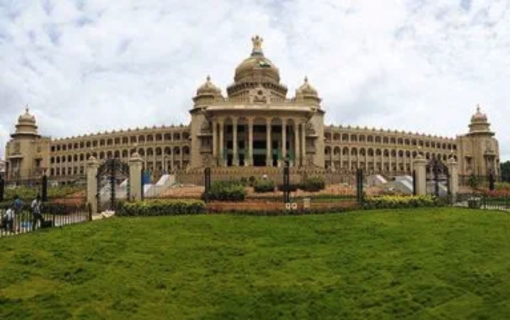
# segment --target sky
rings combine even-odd
[[[322,107],[326,112],[326,123],[401,130],[451,137],[466,133],[470,119],[478,103],[488,116],[499,143],[503,160],[510,160],[510,127],[508,121],[510,94],[510,0],[351,0],[213,0],[209,1],[151,0],[0,0],[0,146],[5,145],[17,119],[27,104],[35,115],[42,135],[65,137],[116,129],[189,123],[193,96],[208,74],[223,91],[233,80],[235,67],[251,53],[251,36],[259,35],[264,39],[263,52],[279,69],[282,82],[289,87],[289,99],[307,76],[323,100]]]

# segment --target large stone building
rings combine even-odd
[[[206,82],[198,88],[190,111],[191,123],[187,126],[168,126],[115,131],[58,139],[39,136],[35,118],[27,111],[19,117],[16,129],[6,147],[6,171],[8,180],[23,180],[38,177],[45,171],[56,180],[71,181],[81,178],[85,173],[87,160],[92,156],[101,161],[113,157],[127,160],[135,151],[143,158],[145,169],[154,172],[170,172],[183,169],[199,169],[207,166],[220,167],[237,167],[236,172],[241,168],[268,167],[277,167],[282,165],[284,159],[289,159],[292,167],[313,170],[321,169],[331,173],[361,168],[370,171],[382,172],[389,176],[412,172],[414,158],[421,152],[427,159],[438,157],[444,160],[452,156],[458,160],[461,175],[485,175],[492,171],[499,176],[499,147],[485,115],[478,109],[471,119],[468,133],[451,138],[391,130],[380,130],[347,126],[324,126],[325,112],[321,105],[321,99],[317,91],[306,78],[293,97],[288,99],[287,87],[280,82],[279,69],[263,54],[261,37],[252,37],[253,47],[251,54],[235,68],[234,83],[226,87],[226,97],[208,76]]]

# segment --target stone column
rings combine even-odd
[[[217,161],[218,156],[218,152],[217,135],[217,125],[216,120],[213,120],[212,123],[213,128],[212,133],[212,141],[213,157],[214,161]]]
[[[139,202],[142,198],[142,176],[143,160],[136,151],[129,160],[129,194],[131,199]]]
[[[306,143],[306,123],[302,123],[301,126],[301,147],[302,147],[301,151],[302,155],[301,158],[301,162],[302,166],[306,166]]]
[[[95,158],[91,156],[88,160],[87,165],[87,203],[91,205],[92,213],[98,213],[98,191],[97,178],[99,163]]]
[[[458,166],[458,165],[454,157],[453,159],[453,156],[447,161],[447,165],[449,173],[449,181],[448,181],[452,198],[452,202],[456,202],[456,196],[459,190]]]
[[[300,148],[299,129],[299,124],[295,118],[294,123],[294,133],[295,137],[294,148],[294,155],[295,157],[294,162],[294,166],[299,167],[301,162],[300,161],[301,158],[300,153]]]
[[[238,154],[237,127],[237,118],[234,117],[232,121],[233,125],[233,156],[232,165],[234,166],[238,166]]]
[[[266,166],[272,166],[272,150],[271,135],[271,120],[267,118],[266,123]]]
[[[220,166],[225,166],[224,157],[225,159],[224,148],[224,133],[223,128],[224,130],[224,125],[223,121],[220,121],[219,124],[219,140],[220,138],[219,145],[219,162]]]
[[[248,130],[249,134],[248,139],[248,150],[249,154],[246,156],[245,154],[245,158],[248,158],[244,161],[247,162],[249,166],[253,166],[254,165],[253,160],[253,120],[252,118],[248,118]]]
[[[415,159],[413,165],[414,163],[414,169],[416,173],[415,178],[416,176],[416,183],[415,181],[416,191],[416,195],[426,195],[426,160],[420,153]]]
[[[282,118],[282,138],[281,155],[281,159],[282,167],[285,162],[286,157],[287,153],[286,146],[286,124],[287,120],[286,118]]]

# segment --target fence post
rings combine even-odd
[[[204,201],[207,202],[209,201],[209,194],[211,187],[211,168],[207,167],[204,171],[204,183],[205,187],[204,196]]]
[[[289,203],[290,201],[290,178],[289,165],[289,161],[287,160],[285,160],[285,165],[283,173],[283,189],[284,187],[283,193],[284,199],[284,203]]]
[[[0,178],[0,202],[3,201],[4,201],[4,195],[5,185],[5,181],[3,177],[1,175]]]
[[[360,204],[362,204],[363,200],[363,172],[361,168],[358,168],[356,172],[356,177],[357,195],[357,199]]]
[[[416,170],[413,170],[412,174],[413,182],[413,196],[416,196],[417,192],[416,191],[417,187],[416,189]]]
[[[42,178],[41,201],[43,202],[47,202],[48,200],[47,189],[48,191],[48,179],[45,173]]]
[[[92,207],[91,203],[88,203],[87,207],[88,211],[88,221],[92,221]]]

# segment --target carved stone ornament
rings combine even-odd
[[[315,134],[315,130],[313,124],[311,123],[307,123],[306,126],[306,134],[309,135],[313,135]]]
[[[258,103],[269,104],[270,102],[270,96],[267,90],[260,86],[258,87],[253,89],[249,91],[249,97],[250,103]]]
[[[212,129],[210,124],[209,121],[204,121],[201,126],[201,133],[212,133]]]

